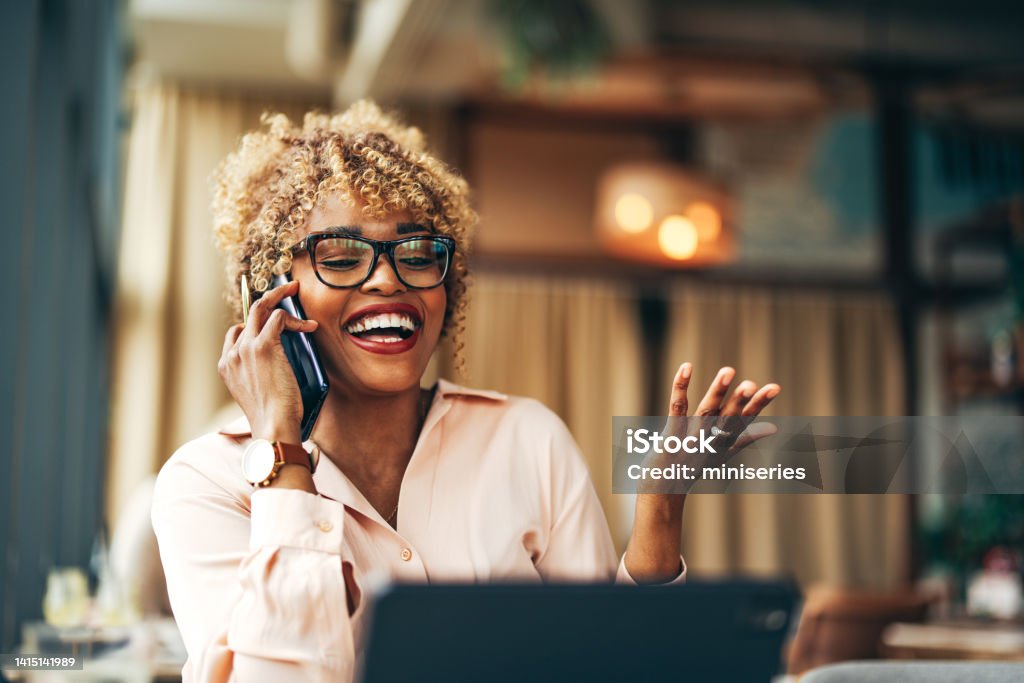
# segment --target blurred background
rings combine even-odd
[[[1024,396],[1024,6],[1001,1],[681,0],[26,0],[0,8],[2,70],[0,184],[9,264],[2,275],[8,303],[0,419],[0,652],[12,651],[55,596],[91,588],[113,623],[167,612],[147,509],[152,476],[177,447],[237,413],[215,371],[228,316],[209,212],[211,172],[265,111],[334,110],[368,96],[422,128],[432,149],[469,179],[481,221],[475,240],[465,376],[455,372],[450,346],[440,350],[425,380],[437,378],[539,398],[563,417],[582,447],[620,550],[629,534],[632,499],[611,494],[610,416],[664,413],[674,368],[691,360],[701,392],[721,365],[734,365],[743,377],[784,386],[771,415],[1019,415]],[[810,591],[792,671],[844,656],[829,638],[877,651],[880,631],[888,622],[974,616],[964,628],[1020,617],[1024,502],[1019,496],[704,496],[687,501],[685,552],[693,576],[789,575]],[[83,567],[68,577],[53,567]]]

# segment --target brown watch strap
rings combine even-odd
[[[312,464],[310,456],[302,445],[275,441],[273,444],[278,462],[282,464],[292,464],[301,465],[312,472]]]

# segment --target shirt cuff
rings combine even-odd
[[[625,555],[623,555],[620,561],[616,575],[615,583],[619,584],[630,585],[638,585],[634,578],[630,575],[625,565]],[[668,586],[684,584],[686,581],[687,569],[684,558],[680,555],[680,573],[672,580],[664,583],[656,584],[645,584],[647,585]]]
[[[341,553],[344,512],[343,504],[305,491],[284,489],[264,489],[254,491],[251,498],[251,521],[250,550],[254,552],[265,547],[291,547],[336,554]]]

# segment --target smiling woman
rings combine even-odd
[[[220,246],[226,253],[228,278],[235,283],[227,291],[240,319],[239,282],[246,269],[256,291],[267,291],[273,273],[289,271],[295,251],[293,247],[306,232],[347,226],[349,233],[357,232],[364,219],[379,219],[404,211],[410,217],[397,231],[406,234],[409,222],[425,231],[448,236],[461,248],[453,251],[449,277],[444,281],[448,302],[445,312],[444,332],[457,328],[465,309],[465,258],[470,234],[477,220],[468,200],[468,188],[464,180],[427,152],[419,129],[404,126],[366,101],[355,104],[341,115],[307,114],[301,127],[294,126],[284,115],[265,115],[266,128],[244,136],[240,149],[225,160],[218,175],[214,203],[215,232]],[[324,201],[357,208],[354,223],[311,222],[310,215],[315,209],[325,210]]]
[[[425,151],[421,135],[363,101],[339,116],[308,115],[300,128],[280,116],[266,117],[266,130],[250,134],[221,167],[214,208],[218,240],[226,254],[230,292],[240,318],[239,281],[253,282],[257,297],[245,321],[227,330],[218,371],[246,418],[181,447],[159,473],[152,514],[173,609],[188,650],[185,681],[349,680],[364,641],[364,589],[371,574],[409,581],[608,581],[653,583],[685,580],[685,567],[679,554],[683,498],[669,495],[639,495],[633,534],[623,559],[617,560],[605,520],[579,450],[562,421],[537,401],[458,386],[442,379],[429,389],[419,385],[441,335],[459,332],[465,292],[467,238],[476,218],[468,204],[466,183]],[[280,338],[295,331],[313,335],[330,387],[310,439],[301,441],[302,400]],[[778,393],[778,386],[744,382],[726,399],[735,372],[724,367],[696,411],[700,414],[755,415]],[[682,364],[674,380],[669,414],[686,415],[690,365]],[[306,319],[290,316],[278,305],[288,297],[298,298]],[[273,277],[285,274],[291,281],[271,288]]]

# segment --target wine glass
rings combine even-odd
[[[81,626],[86,622],[90,605],[88,581],[84,570],[78,567],[53,567],[48,574],[46,591],[43,602],[43,615],[48,624],[60,628]]]

